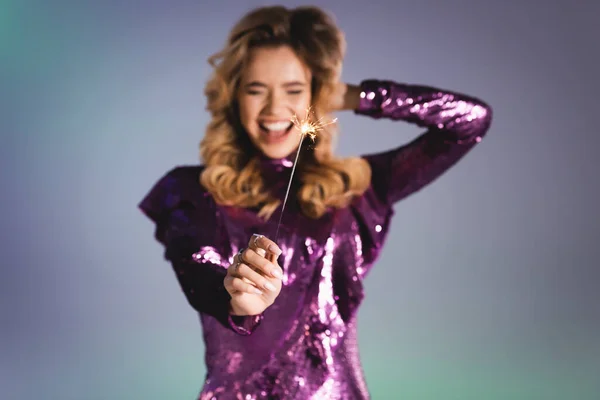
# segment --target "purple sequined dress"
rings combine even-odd
[[[368,80],[361,83],[361,101],[356,113],[370,117],[406,121],[428,130],[410,143],[386,152],[364,156],[373,170],[371,187],[347,208],[328,213],[318,220],[312,220],[301,214],[291,195],[285,210],[278,243],[283,252],[278,260],[284,271],[282,291],[272,306],[259,316],[231,317],[228,313],[229,296],[223,286],[226,269],[239,249],[246,246],[253,232],[274,238],[278,217],[263,223],[256,215],[256,210],[219,206],[198,182],[202,166],[178,166],[160,179],[139,206],[156,225],[156,239],[165,246],[165,257],[172,265],[187,300],[200,316],[205,344],[207,376],[198,399],[368,399],[369,395],[360,363],[356,333],[356,312],[363,298],[363,281],[380,253],[387,234],[395,203],[429,184],[462,158],[486,134],[491,122],[491,110],[485,103],[471,97],[430,87],[402,84],[390,81]],[[277,193],[283,195],[291,170],[290,160],[263,160],[266,181],[275,183]]]

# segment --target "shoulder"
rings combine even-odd
[[[165,213],[184,202],[196,203],[206,196],[204,196],[205,189],[200,184],[200,174],[204,170],[204,166],[200,165],[184,165],[177,166],[168,171],[157,180],[140,202],[138,206],[149,218],[156,222]]]
[[[159,180],[156,184],[169,185],[182,185],[188,184],[194,182],[199,182],[200,173],[206,168],[202,165],[180,165],[182,166],[177,166],[166,172]]]
[[[368,185],[364,192],[360,196],[355,196],[351,205],[358,214],[369,214],[378,215],[387,218],[392,211],[391,206],[385,201],[383,197],[379,195],[379,190],[382,185],[385,185],[387,178],[387,174],[383,173],[386,169],[386,163],[389,162],[386,152],[378,152],[380,153],[363,154],[358,157],[368,165],[369,180]]]
[[[152,188],[150,193],[162,194],[162,196],[169,195],[184,196],[182,195],[196,193],[204,190],[200,183],[200,175],[204,169],[204,166],[200,165],[184,165],[182,166],[177,166],[168,171],[161,177],[157,181]]]

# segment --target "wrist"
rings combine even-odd
[[[233,316],[245,316],[248,314],[246,313],[234,304],[233,299],[229,301],[229,314]]]
[[[355,110],[359,108],[360,102],[360,97],[361,89],[359,85],[346,84],[346,91],[344,95],[344,109],[349,110]]]

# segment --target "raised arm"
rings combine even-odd
[[[492,116],[492,110],[488,105],[476,98],[454,92],[426,86],[404,84],[391,81],[367,80],[347,92],[359,92],[355,113],[378,119],[383,118],[408,122],[427,129],[425,133],[409,143],[385,152],[364,156],[373,169],[372,180],[373,188],[382,202],[389,206],[426,186],[445,172],[466,154],[475,144],[479,143],[490,127]]]

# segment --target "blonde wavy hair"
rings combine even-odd
[[[200,155],[205,165],[199,182],[211,193],[218,204],[259,209],[259,217],[268,219],[280,204],[280,200],[270,195],[261,176],[259,151],[252,145],[240,122],[236,97],[241,74],[251,49],[261,46],[289,46],[313,73],[311,85],[313,109],[317,118],[327,116],[327,105],[338,84],[345,47],[344,37],[330,17],[317,7],[302,7],[291,9],[279,6],[257,8],[244,16],[233,28],[223,49],[208,60],[214,70],[205,88],[207,99],[207,109],[212,116],[200,145]],[[311,218],[319,218],[331,208],[342,208],[347,206],[354,196],[363,194],[370,182],[371,171],[367,162],[359,157],[342,159],[333,155],[333,146],[337,131],[337,125],[331,125],[317,135],[314,144],[302,149],[302,162],[298,163],[295,178],[301,181],[297,197],[303,213]]]

